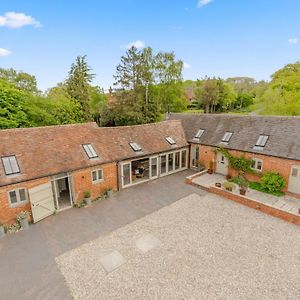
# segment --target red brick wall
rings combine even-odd
[[[74,201],[77,202],[82,200],[84,191],[88,190],[92,193],[92,198],[94,199],[102,194],[106,188],[111,188],[117,191],[117,168],[115,163],[111,163],[100,166],[72,172],[73,177],[74,189],[75,194]],[[6,224],[10,224],[16,222],[16,218],[18,214],[22,211],[31,211],[31,207],[29,201],[25,204],[15,207],[9,207],[8,192],[17,188],[24,188],[29,189],[42,184],[49,182],[50,178],[46,177],[40,179],[29,181],[23,183],[15,184],[3,187],[0,187],[0,222]],[[92,183],[91,171],[95,169],[103,169],[104,179],[102,182],[96,183]]]
[[[92,199],[99,197],[103,193],[106,188],[112,188],[113,190],[117,190],[117,168],[116,163],[110,163],[100,166],[96,167],[92,167],[88,169],[80,170],[73,172],[73,177],[75,197],[74,201],[79,202],[83,200],[84,194],[87,190],[91,192]],[[93,183],[92,180],[92,173],[91,175],[92,170],[96,170],[101,168],[103,171],[103,181],[98,183]]]
[[[290,173],[292,165],[300,165],[300,161],[286,159],[269,156],[261,154],[247,153],[239,151],[231,150],[229,152],[233,155],[239,157],[243,156],[249,159],[257,158],[263,160],[263,165],[262,174],[268,171],[273,171],[278,172],[285,178],[287,185],[285,190],[287,190]],[[207,169],[209,166],[209,161],[216,161],[216,153],[214,152],[215,148],[213,147],[200,145],[200,160],[205,166]],[[248,180],[255,181],[259,181],[261,175],[251,174],[247,174],[246,176]],[[236,171],[230,168],[228,174],[233,177],[237,175]]]
[[[0,187],[0,222],[4,223],[5,224],[11,224],[15,222],[16,222],[16,218],[18,214],[22,211],[31,211],[31,209],[30,202],[28,202],[19,206],[15,207],[10,207],[10,206],[8,198],[8,192],[15,189],[20,188],[24,188],[29,189],[49,181],[49,178],[41,178],[43,179],[34,180],[22,183],[15,184],[3,187]]]
[[[247,198],[247,197],[231,193],[215,187],[210,187],[209,190],[210,192],[226,198],[254,209],[259,210],[262,212],[273,216],[298,225],[300,225],[300,216],[295,215],[269,206],[262,203],[257,202]]]

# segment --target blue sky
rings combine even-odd
[[[82,0],[0,0],[0,67],[7,68],[11,67],[33,74],[37,77],[39,87],[44,90],[65,79],[71,64],[78,55],[87,55],[89,64],[97,75],[94,83],[107,89],[113,82],[113,74],[122,54],[124,54],[128,44],[138,41],[142,45],[150,46],[156,51],[174,51],[177,57],[185,61],[184,79],[200,78],[206,75],[223,77],[238,76],[249,76],[259,79],[268,79],[272,73],[286,64],[300,60],[300,0],[150,0],[112,0],[108,1]]]

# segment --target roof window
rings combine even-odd
[[[89,159],[96,158],[98,157],[98,155],[91,144],[85,144],[83,145],[82,145]]]
[[[194,138],[196,139],[200,139],[203,134],[205,130],[203,129],[199,129]]]
[[[130,142],[129,144],[134,151],[137,152],[142,151],[142,149],[139,144],[138,144],[134,142]]]
[[[8,175],[19,174],[20,172],[19,166],[17,161],[16,156],[13,155],[13,156],[2,157],[2,161],[4,168],[5,174]]]
[[[222,142],[228,143],[230,140],[233,134],[232,132],[225,132],[225,133],[222,139]]]
[[[167,137],[165,138],[167,142],[171,145],[175,145],[176,143],[176,141],[174,139],[170,137]]]

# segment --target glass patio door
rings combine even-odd
[[[158,176],[158,156],[154,157],[151,157],[150,160],[150,177],[153,178],[157,178]]]
[[[122,173],[121,171],[122,177],[121,175],[122,179],[122,187],[123,187],[127,186],[131,184],[131,162],[127,163],[123,163],[121,169],[122,167]]]

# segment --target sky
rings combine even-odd
[[[122,55],[126,52],[126,48],[133,44],[140,48],[150,45],[154,51],[174,51],[177,58],[183,60],[185,67],[183,72],[184,78],[194,80],[206,76],[215,76],[224,78],[236,76],[246,76],[268,80],[273,72],[287,64],[300,60],[300,0],[140,0],[111,0],[107,1],[93,0],[0,0],[0,67],[21,70],[36,76],[39,89],[45,90],[64,80],[77,55],[87,55],[88,62],[96,76],[94,84],[108,89],[113,83],[113,76]]]

